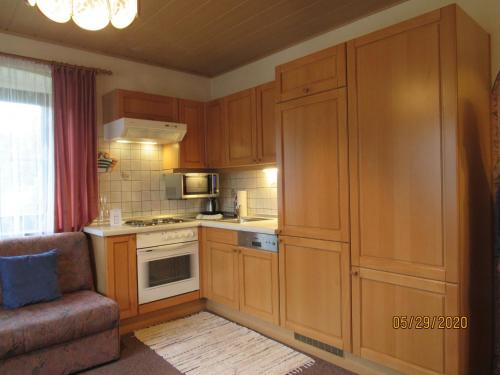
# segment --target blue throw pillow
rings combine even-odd
[[[0,257],[0,278],[2,286],[3,304],[6,309],[15,309],[26,305],[44,301],[50,301],[59,298],[61,295],[58,281],[57,262],[57,250],[51,250],[40,254],[6,257]]]

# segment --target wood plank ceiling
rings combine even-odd
[[[317,35],[401,2],[403,0],[139,0],[140,10],[139,18],[129,27],[123,30],[117,30],[110,26],[103,30],[93,32],[80,29],[72,22],[61,24],[50,21],[37,10],[25,4],[25,0],[1,0],[0,13],[0,32],[10,33],[133,60],[212,77],[223,73]]]

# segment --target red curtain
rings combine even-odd
[[[97,150],[96,105],[96,92],[95,71],[63,66],[52,66],[54,112],[55,158],[55,232],[78,231],[97,217],[98,207]]]

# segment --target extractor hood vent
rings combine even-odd
[[[121,118],[104,125],[104,136],[107,141],[116,141],[126,143],[130,142],[139,143],[168,144],[181,142],[187,131],[187,125],[180,123],[158,121],[138,119],[128,118]]]

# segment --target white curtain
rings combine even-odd
[[[17,236],[52,233],[54,226],[54,170],[52,88],[51,70],[49,66],[23,60],[0,56],[0,238]]]

